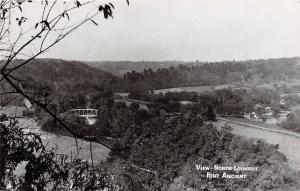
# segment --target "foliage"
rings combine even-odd
[[[91,166],[86,162],[76,159],[74,159],[68,163],[66,156],[62,155],[58,160],[54,149],[46,150],[42,143],[40,136],[32,133],[25,133],[18,125],[17,121],[10,121],[10,125],[5,125],[1,124],[1,149],[1,160],[6,159],[4,165],[5,163],[5,176],[7,180],[7,186],[10,186],[14,190],[75,190],[99,190],[103,189],[112,190],[115,188],[110,183],[111,179],[111,175],[107,174],[105,169],[104,169],[99,166]],[[25,169],[25,174],[20,174],[16,171],[16,167]]]
[[[214,137],[209,144],[213,144],[216,155],[207,157],[202,154],[199,154],[192,157],[184,164],[178,176],[170,186],[169,190],[176,191],[181,189],[184,190],[219,190],[217,191],[226,190],[247,190],[246,187],[250,190],[285,190],[286,186],[292,185],[290,188],[291,190],[299,188],[299,184],[297,182],[297,177],[300,177],[299,173],[291,170],[285,163],[287,159],[277,151],[278,147],[275,145],[269,145],[261,140],[246,140],[241,137],[234,136],[226,139],[226,146],[222,145],[221,139],[217,137]],[[210,179],[206,178],[206,171],[198,171],[194,165],[211,166],[217,165],[222,166],[257,166],[259,171],[251,171],[245,172],[248,178],[244,179]],[[225,171],[211,171],[215,173],[221,174]],[[234,174],[235,172],[226,171],[228,173]],[[269,179],[270,175],[275,178]],[[206,150],[205,152],[210,152]]]
[[[274,186],[279,189],[287,185],[293,188],[297,188],[297,177],[300,177],[298,173],[293,173],[291,169],[285,165],[286,160],[285,156],[278,152],[278,145],[270,145],[260,140],[246,140],[243,138],[232,135],[230,127],[226,126],[218,130],[214,125],[204,123],[202,118],[190,115],[171,113],[161,116],[149,116],[141,117],[137,105],[133,105],[128,108],[123,102],[113,103],[109,102],[109,106],[101,108],[98,112],[98,120],[95,126],[91,127],[90,133],[96,135],[101,139],[109,138],[112,149],[109,160],[105,162],[106,172],[114,176],[112,184],[122,190],[203,190],[207,189],[228,190],[238,190],[243,188],[256,189],[271,190]],[[235,180],[225,179],[208,179],[195,169],[195,164],[209,165],[209,166],[217,164],[221,166],[237,165],[244,166],[258,166],[260,171],[249,172],[246,179]],[[266,183],[269,173],[276,174],[277,179],[272,180],[270,183]],[[287,174],[283,174],[276,169],[277,167],[281,168]]]
[[[280,124],[280,126],[286,129],[298,132],[300,132],[300,110],[298,109],[292,112],[287,115],[287,119]]]

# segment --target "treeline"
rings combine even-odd
[[[299,98],[290,97],[286,97],[286,101],[285,105],[281,105],[280,102],[281,98],[279,92],[275,90],[267,88],[254,88],[238,89],[226,88],[224,89],[204,92],[200,94],[196,92],[168,92],[164,94],[145,93],[144,94],[135,92],[129,94],[128,97],[132,99],[137,99],[151,102],[155,104],[155,108],[163,109],[168,112],[180,112],[184,113],[188,112],[197,114],[206,115],[208,110],[214,110],[216,114],[221,115],[241,117],[246,113],[250,113],[254,111],[261,114],[264,112],[258,110],[270,107],[273,113],[278,114],[280,110],[286,110],[295,103],[299,103]]]
[[[172,66],[174,67],[184,63],[186,62],[176,61],[160,61],[162,62],[156,61],[135,61],[137,62],[131,61],[91,61],[89,62],[84,62],[87,64],[94,67],[99,69],[105,71],[112,73],[113,75],[120,76],[128,72],[134,71],[139,72],[143,72],[145,68],[146,69],[151,69],[155,71],[156,70],[163,68],[167,68]]]
[[[276,82],[284,80],[299,79],[300,73],[300,58],[282,58],[280,59],[257,60],[241,61],[233,61],[219,62],[203,63],[199,62],[187,63],[174,67],[164,68],[160,68],[156,70],[146,69],[142,72],[133,71],[125,73],[122,78],[115,78],[112,82],[115,89],[122,92],[150,90],[153,89],[160,89],[184,86],[194,86],[217,85],[229,83],[261,83]]]
[[[12,74],[15,78],[21,81],[20,83],[25,90],[38,97],[47,97],[51,98],[59,96],[64,96],[75,97],[79,94],[90,96],[106,91],[115,92],[129,92],[137,94],[144,94],[152,90],[184,86],[219,85],[229,83],[253,83],[276,82],[284,80],[298,79],[300,75],[299,58],[283,58],[281,59],[255,60],[243,61],[204,63],[199,62],[187,63],[180,65],[176,62],[176,67],[162,68],[164,61],[159,65],[156,61],[154,65],[158,65],[157,70],[153,69],[145,69],[141,72],[133,71],[125,73],[122,77],[112,75],[112,74],[89,66],[81,62],[75,61],[68,61],[56,59],[38,59],[34,61]],[[11,94],[6,96],[2,96],[1,104],[5,103],[15,96]],[[7,92],[9,85],[2,84]],[[15,64],[19,63],[23,60],[14,60]],[[151,65],[151,62],[147,63],[145,66]],[[131,69],[135,68],[136,63]],[[125,68],[129,68],[128,64]]]

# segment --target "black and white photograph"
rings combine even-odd
[[[300,191],[300,0],[0,0],[0,191]]]

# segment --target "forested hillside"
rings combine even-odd
[[[110,73],[91,67],[81,62],[75,61],[68,61],[56,59],[37,59],[32,62],[16,72],[15,76],[16,76],[24,80],[24,86],[31,87],[37,84],[46,86],[50,87],[52,91],[61,92],[67,92],[76,88],[86,88],[103,89],[108,84],[112,77]]]
[[[78,95],[80,95],[81,99],[85,99],[85,96],[99,93],[111,88],[108,87],[113,75],[107,72],[92,67],[78,61],[68,61],[57,59],[36,59],[27,65],[12,73],[14,79],[18,79],[19,81],[18,85],[22,86],[24,90],[32,96],[37,96],[50,99],[51,98],[65,97],[70,99],[73,98],[79,100]],[[11,94],[9,95],[2,95],[1,100],[1,104],[4,105],[14,98],[15,95]],[[8,84],[3,83],[0,92],[8,91],[11,88]],[[23,61],[21,60],[15,60],[13,65],[17,65]]]
[[[126,62],[100,62],[100,65],[96,62],[91,63],[99,68],[88,66],[85,62],[73,61],[68,61],[56,59],[38,59],[34,61],[12,74],[22,81],[22,86],[26,89],[46,89],[47,94],[70,94],[80,92],[97,92],[105,90],[112,90],[116,92],[143,91],[184,86],[191,86],[214,85],[233,83],[264,83],[293,80],[300,80],[300,58],[283,58],[279,59],[256,60],[242,61],[232,61],[207,63],[197,62],[186,63],[176,62]],[[130,71],[121,76],[117,76],[103,70],[109,70],[111,72],[120,74],[119,71]],[[19,63],[23,60],[16,60],[15,64]],[[161,68],[170,66],[169,68]],[[104,67],[102,70],[98,69]]]
[[[149,89],[157,89],[170,88],[184,86],[194,86],[215,85],[231,83],[266,83],[282,81],[295,80],[300,79],[300,58],[281,58],[279,59],[256,60],[242,61],[231,61],[221,62],[203,63],[199,62],[187,63],[175,67],[163,68],[155,70],[150,69],[146,69],[142,72],[133,71],[131,72],[127,72],[119,82],[115,82],[116,88],[125,92],[136,88]]]

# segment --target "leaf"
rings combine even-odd
[[[126,1],[129,7],[129,0],[126,0]]]
[[[43,1],[43,0],[41,2],[41,4],[44,4],[45,1],[46,5],[48,5],[48,0]]]
[[[114,9],[115,8],[113,4],[111,3],[108,4]]]
[[[104,14],[105,19],[108,19],[108,17],[112,17],[112,11],[110,6],[109,5],[105,5],[103,12]]]
[[[102,11],[104,10],[104,7],[102,5],[98,7],[100,8],[97,10]]]
[[[75,2],[75,3],[78,8],[81,6],[81,3],[78,1]]]
[[[94,20],[90,19],[96,26],[99,26],[98,23],[97,24]]]
[[[21,6],[18,6],[18,7],[22,13],[22,9]]]
[[[37,28],[39,23],[36,23],[35,28],[36,29]]]
[[[70,19],[68,14],[69,13],[65,12],[63,14],[62,12],[62,17],[68,16],[67,17],[68,21]]]
[[[68,19],[69,21],[70,19],[69,14],[67,12],[66,15]]]
[[[44,23],[46,27],[50,30],[51,30],[50,26],[48,22],[48,21],[45,20],[40,23]]]

